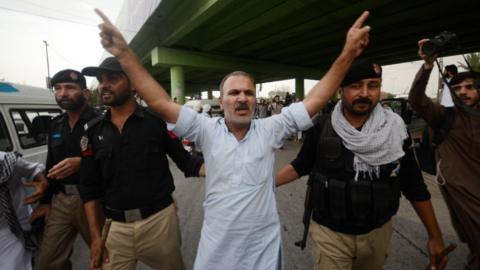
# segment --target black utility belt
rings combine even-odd
[[[60,186],[59,191],[67,195],[80,195],[78,185],[72,184],[63,184],[61,185]]]
[[[154,205],[149,207],[132,209],[124,210],[119,210],[115,209],[105,206],[104,211],[107,218],[110,218],[115,221],[127,223],[133,222],[145,219],[159,212],[167,207],[173,203],[173,200],[171,196],[167,196],[167,197],[159,201],[154,203]]]

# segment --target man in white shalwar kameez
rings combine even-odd
[[[32,249],[35,247],[26,239],[27,235],[22,233],[30,231],[31,227],[29,222],[34,218],[31,217],[32,209],[30,204],[39,200],[43,195],[48,185],[47,181],[42,173],[45,168],[42,164],[38,163],[29,162],[11,152],[6,152],[0,151],[0,188],[3,192],[0,192],[0,224],[0,269],[5,270],[15,270],[19,269],[26,270],[32,269]]]
[[[364,12],[349,30],[343,50],[332,66],[322,79],[310,92],[302,102],[294,104],[282,110],[281,114],[268,118],[252,120],[255,110],[255,85],[253,79],[249,74],[239,71],[228,74],[219,85],[221,94],[219,101],[224,111],[225,118],[207,118],[192,110],[174,103],[165,91],[148,73],[117,30],[103,13],[97,10],[104,22],[99,26],[102,46],[118,59],[137,92],[158,115],[169,123],[169,128],[179,135],[195,142],[203,150],[206,169],[206,183],[204,208],[205,212],[200,241],[194,268],[198,270],[213,269],[225,270],[248,269],[274,270],[282,269],[281,234],[275,199],[274,162],[274,151],[281,147],[284,139],[312,126],[311,117],[318,113],[336,91],[354,59],[359,55],[368,44],[370,27],[362,25],[368,16],[368,12]]]

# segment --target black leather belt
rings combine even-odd
[[[167,196],[166,198],[158,202],[153,206],[142,208],[131,209],[125,210],[121,210],[113,209],[107,206],[106,205],[104,209],[106,217],[119,222],[133,222],[147,218],[154,214],[155,214],[172,204],[173,200],[171,196]]]

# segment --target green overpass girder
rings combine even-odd
[[[371,15],[367,22],[372,28],[370,45],[362,56],[383,64],[389,64],[417,60],[416,41],[423,37],[432,37],[445,29],[458,33],[462,46],[459,50],[448,52],[449,55],[480,50],[480,43],[476,27],[478,5],[477,1],[467,0],[446,1],[422,0],[409,1],[375,0],[243,0],[162,0],[159,5],[130,44],[145,65],[164,86],[168,87],[170,83],[170,65],[159,64],[152,67],[152,48],[165,47],[188,53],[199,53],[207,58],[195,58],[197,63],[184,66],[184,72],[186,92],[190,91],[189,85],[196,84],[216,85],[224,74],[235,69],[245,70],[253,73],[258,82],[302,77],[312,78],[291,70],[298,67],[305,69],[325,70],[333,61],[341,49],[347,29],[363,10],[371,10]],[[283,68],[259,67],[257,63],[281,64]],[[170,59],[172,64],[179,65],[178,61]],[[212,63],[221,63],[216,67],[212,67]],[[233,58],[238,66],[231,64]],[[257,74],[251,69],[261,70]],[[321,76],[316,75],[311,79],[317,79]]]
[[[152,66],[157,67],[181,66],[206,70],[211,70],[225,72],[237,70],[243,70],[252,73],[262,73],[289,76],[301,76],[310,79],[319,79],[325,72],[321,70],[286,65],[264,61],[257,61],[235,57],[195,52],[162,47],[156,47],[151,51]]]
[[[243,24],[239,24],[235,29],[227,31],[224,34],[216,36],[215,38],[211,40],[201,47],[202,50],[211,50],[216,48],[236,38],[243,33],[247,33],[259,28],[260,26],[264,26],[269,24],[275,21],[279,17],[283,17],[288,15],[294,10],[300,9],[306,5],[307,1],[300,1],[297,0],[293,1],[287,1],[277,6],[272,9],[267,13],[256,17]],[[259,2],[258,5],[262,5],[262,2]]]
[[[193,1],[183,1],[183,5],[177,9],[176,13],[171,15],[172,21],[169,22],[169,32],[162,42],[162,45],[169,46],[175,43],[195,29],[197,27],[218,13],[233,0],[195,0]]]

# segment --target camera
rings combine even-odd
[[[424,54],[428,56],[441,53],[449,50],[456,49],[459,47],[457,36],[455,33],[447,31],[443,31],[432,39],[431,39],[423,44],[421,49]]]

